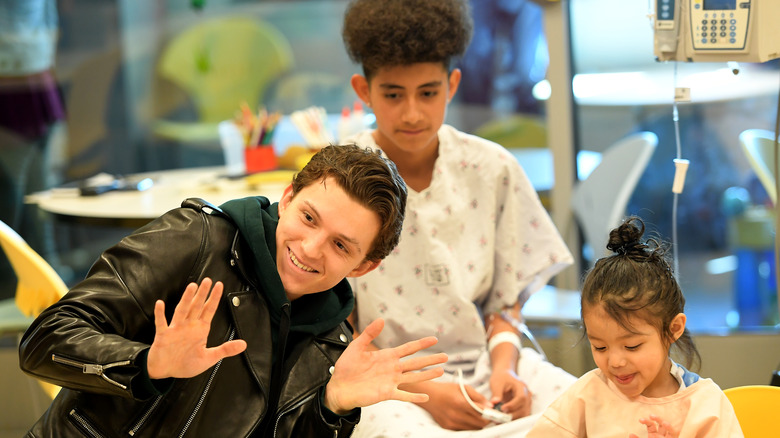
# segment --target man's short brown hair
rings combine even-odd
[[[353,144],[340,146],[334,145],[328,146],[319,151],[295,177],[292,184],[293,196],[306,187],[329,177],[333,178],[350,197],[378,215],[381,223],[379,232],[366,256],[367,260],[381,262],[398,244],[404,218],[407,195],[407,188],[395,165],[378,150],[363,148]]]

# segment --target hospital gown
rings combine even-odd
[[[426,350],[425,355],[441,350],[450,356],[440,381],[455,381],[457,368],[464,372],[464,381],[489,398],[490,365],[483,316],[514,304],[518,299],[523,302],[558,272],[572,263],[572,257],[527,177],[515,158],[502,146],[443,125],[439,131],[439,151],[430,185],[419,193],[410,188],[402,235],[398,247],[371,273],[351,280],[356,295],[358,327],[360,331],[376,318],[384,318],[386,327],[374,343],[381,348],[391,347],[425,336],[438,336],[439,343]],[[475,432],[453,432],[441,428],[425,410],[411,403],[389,401],[365,408],[354,437],[453,436],[522,436],[548,404],[577,379],[545,361],[533,349],[523,348],[517,372],[533,394],[531,416]],[[368,130],[346,141],[378,148]]]
[[[679,432],[679,438],[707,437],[742,438],[743,434],[731,404],[717,385],[710,379],[704,379],[673,363],[671,371],[681,384],[677,393],[668,396],[655,398],[640,396],[632,400],[626,397],[598,368],[587,373],[547,409],[534,429],[528,434],[528,438],[583,437],[626,437],[631,433],[642,437],[647,435],[647,427],[639,422],[639,418],[647,418],[652,414],[657,415]]]

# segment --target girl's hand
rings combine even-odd
[[[680,433],[673,429],[671,425],[667,422],[662,420],[658,415],[650,415],[649,418],[643,418],[638,421],[647,427],[648,438],[678,438]],[[628,438],[639,438],[636,434],[631,434]]]

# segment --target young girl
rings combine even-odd
[[[585,374],[545,411],[527,437],[584,437],[588,436],[669,438],[686,437],[743,437],[732,406],[720,389],[711,379],[702,378],[673,361],[669,355],[672,345],[679,349],[688,367],[701,361],[686,326],[686,316],[683,312],[685,300],[659,244],[653,239],[641,244],[645,224],[638,217],[630,217],[616,229],[612,230],[607,248],[616,253],[598,261],[585,279],[581,297],[583,323],[597,368]]]

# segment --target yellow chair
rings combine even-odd
[[[221,121],[233,118],[243,101],[254,107],[262,103],[266,91],[272,82],[291,69],[293,63],[292,48],[282,33],[272,25],[256,19],[244,17],[222,17],[194,25],[173,38],[163,51],[157,66],[157,73],[166,80],[175,84],[187,94],[194,105],[200,119],[196,122],[181,122],[157,119],[151,128],[158,137],[183,143],[211,142],[218,139],[217,125]]]
[[[776,437],[780,435],[780,416],[778,416],[778,408],[780,408],[780,387],[764,385],[750,385],[725,389],[724,393],[733,406],[745,438],[761,438]]]
[[[777,200],[776,182],[774,172],[775,151],[777,147],[774,138],[774,132],[768,130],[758,129],[749,129],[742,132],[739,136],[739,140],[743,150],[750,164],[775,205]]]
[[[23,333],[32,321],[33,317],[41,313],[44,309],[58,301],[68,290],[67,286],[52,267],[24,241],[22,237],[6,224],[0,220],[0,246],[8,259],[17,277],[17,285],[15,298],[0,301],[0,333],[17,333],[20,338]],[[40,381],[44,390],[53,400],[60,388],[45,382]]]

